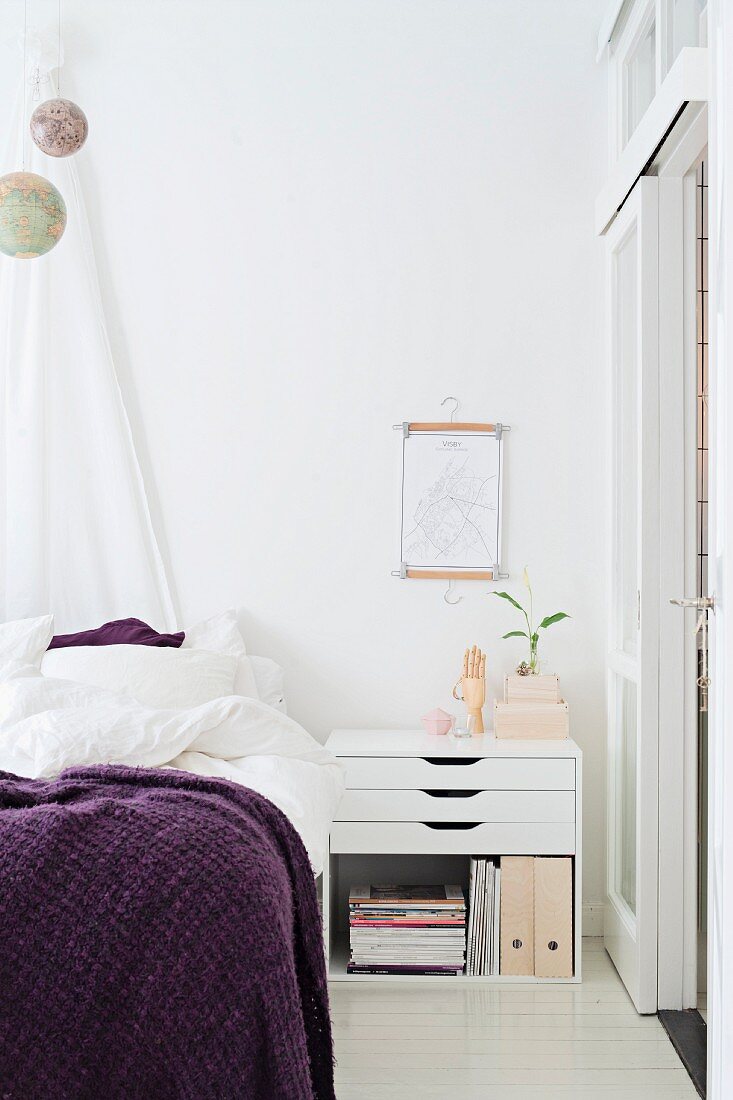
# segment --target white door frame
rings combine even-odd
[[[711,426],[709,582],[717,601],[715,628],[711,644],[711,672],[709,743],[708,952],[708,1055],[707,1094],[710,1100],[726,1100],[733,1077],[733,949],[724,950],[724,938],[733,936],[733,812],[729,809],[733,787],[733,744],[726,685],[733,684],[733,607],[728,611],[728,593],[733,591],[733,444],[727,445],[733,431],[733,385],[727,381],[733,370],[733,273],[726,270],[733,262],[733,11],[727,0],[709,0],[708,9],[711,72],[708,92],[698,98],[709,100],[709,245],[710,391],[713,413]],[[689,900],[683,888],[681,910],[685,912],[682,922],[667,927],[667,906],[660,922],[666,942],[685,940]],[[664,802],[680,791],[679,776],[667,775]],[[669,866],[663,874],[665,898],[673,887]],[[688,987],[690,967],[686,964],[682,996]],[[602,234],[606,223],[597,225]],[[679,982],[672,981],[673,994]],[[659,990],[666,991],[663,979]],[[675,659],[679,668],[679,650]]]
[[[684,175],[708,143],[709,276],[709,389],[711,402],[709,488],[709,588],[717,603],[710,643],[711,684],[708,735],[709,756],[708,923],[708,966],[707,1093],[709,1100],[727,1100],[733,1079],[733,814],[730,809],[733,786],[733,750],[730,743],[731,720],[728,696],[733,679],[733,616],[728,606],[733,582],[733,447],[729,442],[733,428],[733,387],[729,380],[733,362],[733,275],[730,271],[733,254],[733,11],[721,0],[710,0],[708,11],[710,23],[711,77],[709,119],[697,119],[697,130],[691,125],[685,148],[666,167],[667,175]],[[680,936],[679,914],[683,912],[682,931],[684,965],[680,1001],[668,1007],[687,1007],[695,1004],[697,981],[697,877],[694,820],[685,827],[684,880],[682,895],[672,862],[660,878],[660,998],[677,997],[679,986],[672,945]],[[696,724],[689,696],[683,790],[686,817],[693,818],[697,804]],[[665,819],[674,813],[672,803],[679,793],[679,778],[668,773],[669,784],[660,790],[660,834],[665,834]],[[690,643],[688,621],[685,680],[691,685],[696,667],[695,647]],[[688,592],[693,579],[686,577]]]
[[[710,523],[709,566],[717,600],[716,625],[711,656],[712,674],[709,734],[708,956],[708,1060],[707,1087],[709,1100],[727,1100],[733,1078],[733,881],[733,746],[731,742],[731,709],[728,700],[733,680],[733,614],[729,595],[733,590],[733,448],[729,441],[733,427],[733,386],[730,381],[733,334],[733,178],[733,12],[727,0],[709,0],[709,19],[712,67],[709,157],[709,245],[710,389],[712,405],[711,442],[714,458],[710,468]]]

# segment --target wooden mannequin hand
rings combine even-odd
[[[468,713],[475,718],[475,733],[484,733],[483,721],[481,709],[485,701],[485,670],[486,656],[474,645],[471,650],[466,650],[464,656],[462,674],[459,681],[462,689],[462,699],[465,703]],[[460,699],[456,692],[458,682],[453,689],[454,698]]]
[[[462,685],[463,699],[470,714],[482,708],[485,701],[485,679],[476,677],[470,678],[463,677],[461,681]]]

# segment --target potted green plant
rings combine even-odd
[[[516,669],[517,676],[526,677],[540,677],[540,664],[539,651],[540,632],[570,616],[562,611],[546,616],[535,626],[533,606],[533,594],[528,572],[525,567],[523,574],[523,580],[528,592],[528,609],[506,591],[492,592],[491,594],[508,602],[523,615],[527,628],[523,630],[512,630],[503,635],[503,639],[518,637],[525,638],[529,642],[528,660],[523,660]],[[557,685],[557,677],[553,675],[552,679]],[[539,689],[541,684],[537,683],[535,686]],[[528,689],[531,683],[527,683]]]

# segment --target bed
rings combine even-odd
[[[281,710],[253,695],[219,694],[241,675],[242,654],[188,647],[145,643],[124,648],[122,673],[110,647],[102,654],[48,650],[50,625],[28,619],[25,626],[0,624],[0,981],[3,991],[3,1023],[0,1029],[0,1094],[8,1100],[235,1098],[302,1100],[333,1097],[332,1053],[322,937],[315,886],[327,849],[328,830],[343,790],[342,770],[332,756]]]

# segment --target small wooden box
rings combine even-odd
[[[561,699],[558,675],[552,674],[523,676],[516,674],[504,676],[504,703],[561,703]]]
[[[495,700],[494,709],[494,733],[497,738],[520,739],[563,739],[569,737],[569,720],[568,705],[563,701],[556,703],[544,703],[516,702],[503,703]]]

